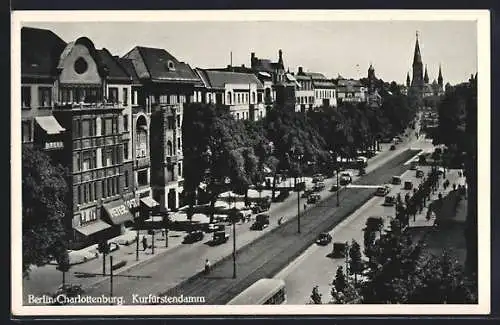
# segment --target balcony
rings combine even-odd
[[[102,102],[90,103],[86,103],[80,102],[82,103],[55,103],[54,105],[54,109],[63,110],[79,110],[100,109],[122,109],[125,107],[120,103],[106,103]]]
[[[137,157],[135,161],[134,167],[137,169],[149,167],[151,164],[150,158],[148,157]]]

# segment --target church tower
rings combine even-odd
[[[443,90],[443,80],[441,68],[441,65],[439,65],[439,71],[438,78],[437,82],[438,80],[439,91],[442,92]]]
[[[411,84],[412,88],[415,88],[422,92],[424,83],[423,78],[423,65],[420,51],[418,35],[418,31],[416,34],[416,41],[414,53],[414,57],[412,67],[413,76],[412,77],[412,82]]]
[[[427,66],[425,66],[424,82],[424,84],[429,84],[429,78],[427,68]]]
[[[375,70],[372,65],[371,63],[370,66],[368,70],[368,90],[369,94],[370,94],[374,93],[375,89],[375,85],[376,79],[375,74]]]

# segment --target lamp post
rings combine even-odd
[[[136,261],[139,261],[139,238],[140,234],[139,227],[138,223],[137,212],[135,214],[135,218],[136,236]]]
[[[155,251],[155,230],[153,227],[152,232],[152,255],[154,255]],[[150,219],[152,218],[152,214],[150,209],[149,208],[148,215],[149,213],[149,217]]]
[[[232,254],[233,258],[233,279],[237,278],[236,277],[236,235],[235,226],[237,219],[237,214],[236,209],[232,209],[234,210],[231,213],[231,218],[233,234],[233,250]]]
[[[302,182],[298,183],[296,178],[295,184],[295,188],[297,193],[297,215],[298,227],[298,231],[299,235],[301,233],[300,220],[300,193],[301,187],[305,184]],[[300,163],[302,159],[303,155],[299,155],[301,154],[297,155],[297,178],[301,177],[300,176],[300,169],[301,165]]]

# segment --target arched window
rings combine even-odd
[[[252,103],[255,103],[256,101],[256,96],[255,92],[252,92]]]
[[[167,156],[172,156],[173,154],[173,145],[171,141],[169,139],[167,142]]]
[[[136,123],[136,157],[140,158],[142,157],[146,157],[148,154],[148,131],[146,118],[143,116],[139,116]]]
[[[227,103],[225,104],[230,105],[231,105],[232,97],[232,93],[229,91],[227,94]]]

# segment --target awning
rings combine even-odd
[[[153,208],[159,205],[159,203],[155,201],[155,200],[150,197],[143,197],[145,198],[141,198],[141,202],[147,206],[149,208]]]
[[[75,227],[74,229],[85,236],[88,236],[103,230],[112,227],[109,224],[99,219],[92,222],[90,223],[79,227]]]
[[[126,206],[122,198],[117,200],[103,204],[103,206],[107,213],[111,221],[115,225],[119,225],[127,221],[132,221],[133,217],[130,211]]]
[[[50,115],[51,116],[41,116],[35,117],[35,119],[42,129],[44,129],[47,133],[48,134],[58,134],[66,130],[66,129],[61,126],[54,116]]]

